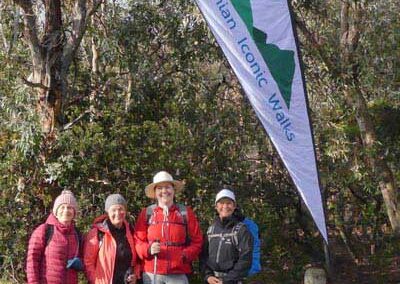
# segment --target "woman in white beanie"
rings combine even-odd
[[[105,204],[105,213],[94,220],[92,228],[88,233],[85,239],[84,258],[85,274],[90,284],[110,284],[108,283],[119,284],[128,283],[132,284],[136,283],[136,279],[140,277],[140,269],[136,261],[136,254],[134,242],[132,234],[132,228],[126,220],[127,208],[127,203],[123,196],[119,194],[112,194],[107,197]]]
[[[29,241],[27,260],[27,279],[29,284],[37,283],[60,284],[78,284],[78,271],[83,268],[80,258],[80,235],[75,227],[74,220],[77,214],[78,208],[77,202],[72,192],[68,190],[63,190],[61,194],[55,199],[53,210],[50,214],[45,223],[35,229]]]
[[[244,217],[237,209],[237,203],[234,192],[228,189],[223,189],[216,195],[215,202],[215,208],[218,215],[208,229],[203,249],[201,260],[201,266],[204,277],[205,283],[212,284],[242,284],[245,277],[247,277],[249,271],[252,266],[253,238],[251,233],[243,222]]]

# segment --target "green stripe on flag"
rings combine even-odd
[[[231,0],[233,6],[244,22],[248,30],[271,73],[273,78],[277,84],[280,91],[289,110],[290,107],[291,95],[293,79],[294,78],[295,66],[294,51],[290,50],[282,50],[277,46],[273,44],[266,44],[267,34],[253,26],[253,18],[250,0]]]

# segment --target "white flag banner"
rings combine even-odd
[[[314,148],[306,101],[306,97],[295,37],[293,30],[289,6],[287,0],[196,0],[199,7],[238,78],[258,116],[271,139],[290,174],[323,237],[327,243],[327,234]]]

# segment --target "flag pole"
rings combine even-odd
[[[293,34],[295,39],[298,56],[299,60],[302,79],[303,83],[303,87],[309,120],[311,135],[311,137],[314,147],[313,146],[314,152],[315,162],[317,170],[317,176],[322,200],[324,201],[322,205],[323,206],[325,219],[326,221],[326,197],[322,189],[323,189],[321,182],[320,175],[315,147],[314,129],[311,120],[309,104],[308,94],[306,86],[306,82],[304,72],[304,64],[302,54],[298,42],[299,42],[296,27],[295,15],[290,1],[287,0],[291,20],[293,29]],[[328,239],[329,234],[327,234],[327,240],[323,239],[323,245],[326,270],[330,279],[332,277],[333,269],[330,254]]]

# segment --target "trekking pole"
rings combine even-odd
[[[153,277],[153,282],[151,283],[156,284],[156,280],[157,264],[157,255],[155,255],[154,258],[154,262]]]
[[[154,255],[154,260],[153,275],[153,279],[152,284],[156,284],[156,279],[157,267],[158,253]],[[157,240],[156,238],[155,242],[159,242],[158,238]]]
[[[163,206],[163,215],[164,217],[162,227],[162,238],[164,238],[164,224],[168,218],[169,211],[167,206]],[[157,267],[157,263],[158,257],[156,253],[154,256],[153,279],[153,284],[156,284],[156,279]],[[158,239],[156,239],[155,242],[160,242],[160,240]]]

